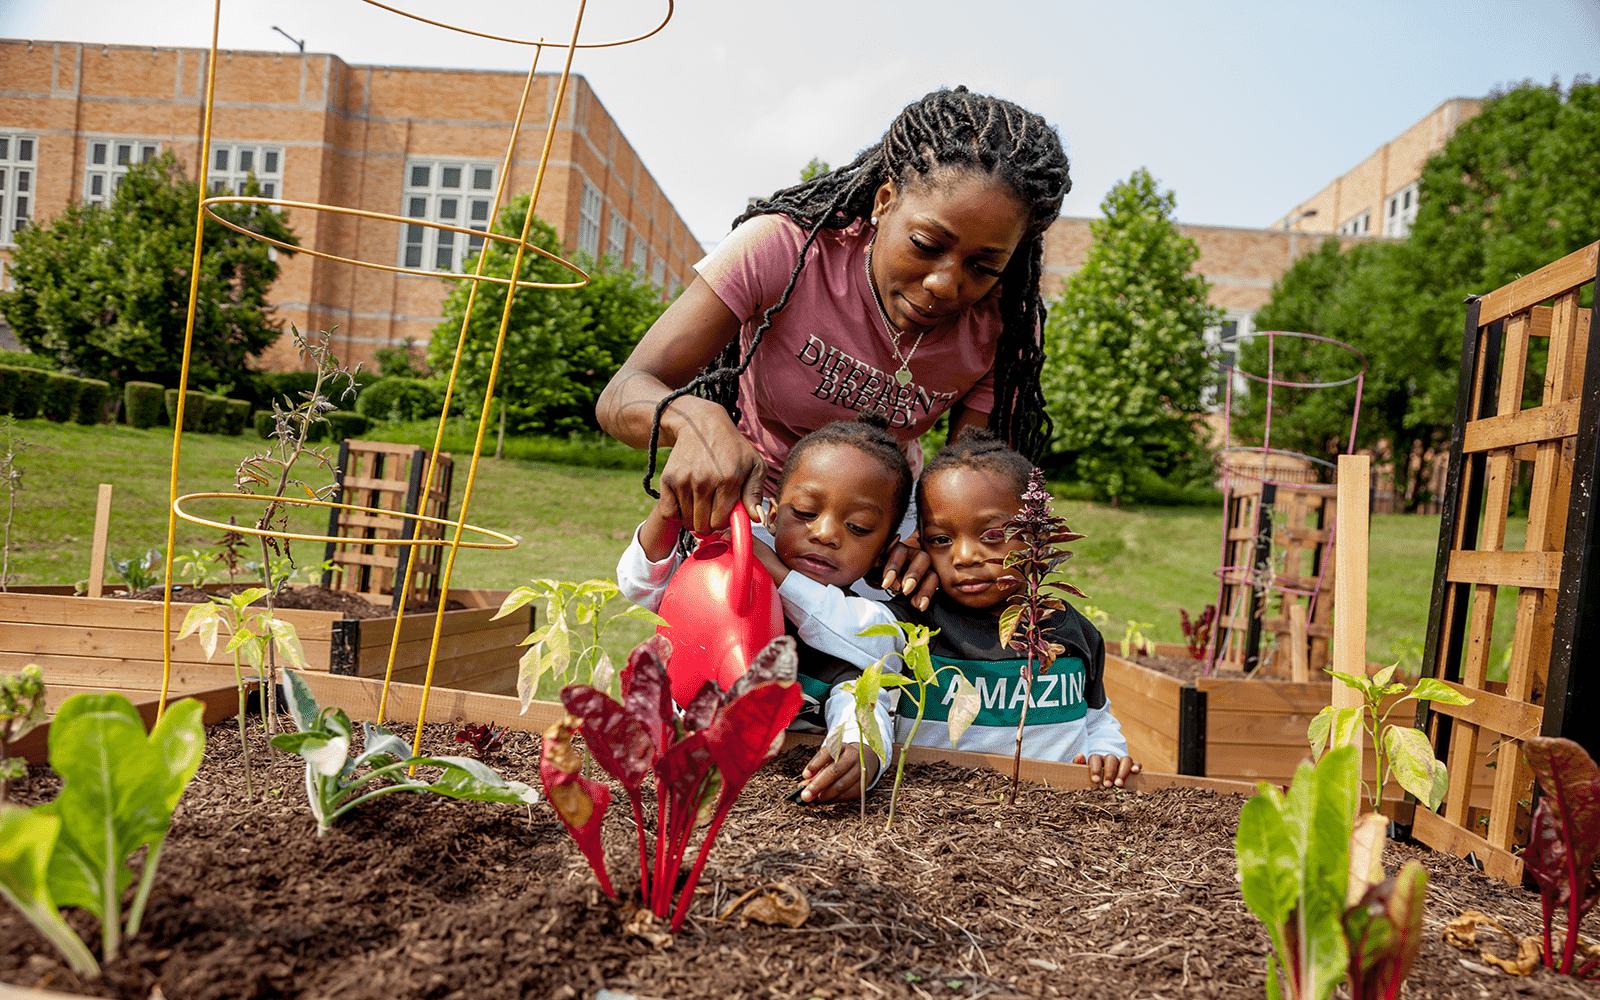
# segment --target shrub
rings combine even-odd
[[[204,406],[200,429],[204,433],[216,434],[221,433],[229,400],[225,396],[213,394],[206,394],[203,398]]]
[[[256,410],[250,420],[257,435],[264,440],[269,439],[274,428],[274,416],[272,410]]]
[[[183,432],[196,432],[201,430],[205,416],[206,394],[195,390],[187,390],[184,407],[184,423],[182,428]],[[167,389],[165,393],[165,408],[169,425],[175,426],[178,403],[178,389]]]
[[[337,441],[349,438],[357,438],[366,431],[370,423],[367,417],[359,413],[342,410],[336,410],[324,414],[330,426],[331,439]]]
[[[11,414],[19,419],[30,419],[38,416],[51,373],[39,368],[17,367],[13,369],[15,379],[10,407]]]
[[[369,386],[356,399],[355,410],[374,422],[403,421],[426,419],[437,416],[442,399],[432,383],[419,379],[399,376],[381,378]]]
[[[124,388],[124,408],[128,425],[135,428],[148,428],[157,426],[162,423],[165,388],[157,383],[138,381],[129,381]]]
[[[283,397],[287,397],[286,407],[291,407],[303,401],[302,393],[312,391],[316,384],[316,372],[293,371],[263,373],[258,380],[261,391],[260,403],[269,410],[274,400],[282,403]]]
[[[45,389],[41,402],[41,415],[54,422],[63,423],[71,421],[76,411],[78,397],[82,387],[80,379],[74,376],[48,370],[45,374]]]
[[[107,403],[110,398],[110,384],[102,379],[80,379],[80,387],[74,419],[79,424],[93,425],[103,422],[106,418]]]
[[[16,368],[10,365],[0,364],[0,414],[6,414],[10,412],[10,407],[16,385],[17,378],[15,374]]]
[[[50,371],[56,370],[57,366],[56,362],[46,356],[23,351],[0,350],[0,365],[34,368]]]
[[[222,416],[218,425],[218,433],[226,434],[232,436],[240,436],[251,418],[251,405],[249,401],[244,399],[223,399],[222,404]]]

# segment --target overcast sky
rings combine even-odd
[[[1094,215],[1111,184],[1143,165],[1175,192],[1181,221],[1264,227],[1451,96],[1479,96],[1529,77],[1542,84],[1600,70],[1600,0],[1257,2],[1069,2],[1065,0],[682,0],[662,33],[626,48],[579,52],[574,60],[700,240],[714,244],[748,198],[790,183],[813,155],[838,165],[878,138],[897,109],[934,87],[959,84],[1005,96],[1045,116],[1062,133],[1073,165],[1066,215]],[[277,25],[315,52],[332,52],[350,63],[525,70],[532,50],[427,27],[356,0],[223,0],[220,46],[293,52]],[[209,44],[212,4],[206,0],[0,0],[0,34],[15,38],[203,47]],[[495,33],[566,40],[577,0],[391,0],[421,15]],[[583,32],[586,40],[630,36],[660,21],[667,0],[590,0]],[[549,52],[540,70],[560,68]]]

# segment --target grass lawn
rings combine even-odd
[[[13,583],[70,583],[87,578],[97,483],[115,485],[110,534],[111,555],[124,559],[165,543],[171,435],[166,429],[137,430],[121,426],[84,427],[34,420],[17,422],[17,437],[33,445],[17,460],[24,473],[11,528],[11,570]],[[521,538],[519,548],[505,551],[461,550],[452,583],[461,587],[508,588],[542,577],[575,580],[613,576],[617,558],[652,501],[641,491],[639,471],[573,467],[528,460],[483,458],[480,463],[467,521]],[[1216,599],[1221,520],[1220,508],[1119,508],[1066,500],[1058,506],[1074,530],[1086,533],[1067,568],[1070,577],[1109,618],[1105,638],[1119,642],[1128,619],[1151,624],[1144,634],[1157,641],[1180,642],[1179,608],[1194,614]],[[1398,643],[1421,645],[1424,638],[1439,523],[1437,516],[1378,515],[1372,518],[1367,659],[1392,663]],[[248,431],[241,439],[197,434],[184,436],[179,492],[232,491],[233,469],[239,459],[266,446]],[[218,532],[179,520],[178,549],[209,548]],[[648,631],[645,625],[624,619],[607,648],[616,659]],[[1515,594],[1505,587],[1497,606],[1497,647],[1509,639]],[[458,452],[451,512],[456,517],[467,478],[466,454]],[[296,520],[302,531],[325,531],[326,513],[306,511]],[[231,510],[220,501],[192,505],[201,515],[225,521]],[[321,559],[321,547],[302,542],[293,549],[302,565]],[[260,507],[241,505],[231,508],[245,524],[258,517]],[[331,480],[331,474],[306,468],[302,477],[316,486]]]

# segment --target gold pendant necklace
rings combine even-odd
[[[902,386],[909,384],[913,377],[909,367],[909,361],[920,345],[926,330],[919,333],[910,350],[902,355],[899,345],[900,332],[894,327],[881,300],[872,277],[871,261],[876,234],[875,231],[866,249],[864,260],[867,281],[880,317],[884,325],[893,353],[900,366],[893,376],[896,382]]]

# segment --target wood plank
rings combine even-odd
[[[1432,711],[1518,740],[1539,734],[1543,718],[1543,707],[1519,701],[1486,691],[1472,689],[1455,682],[1441,681],[1465,696],[1475,699],[1470,705],[1452,705],[1433,702]]]
[[[1578,421],[1578,399],[1572,399],[1565,402],[1548,404],[1533,408],[1486,418],[1468,424],[1464,430],[1463,453],[1474,453],[1529,444],[1569,437],[1576,433]],[[1520,460],[1521,448],[1517,453]]]
[[[72,657],[45,657],[33,660],[43,669],[46,686],[64,685],[79,688],[99,688],[113,690],[143,689],[160,690],[163,664],[158,660],[150,661]],[[234,684],[235,676],[231,663],[198,664],[174,662],[172,667],[171,690],[199,689]],[[247,679],[257,673],[253,668],[245,667],[241,671]],[[0,669],[9,669],[0,659]]]
[[[1486,873],[1513,886],[1521,886],[1523,867],[1520,857],[1494,846],[1486,839],[1423,809],[1418,809],[1414,817],[1412,835],[1433,849],[1463,858],[1472,852],[1482,864]]]
[[[14,592],[0,594],[0,624],[18,623],[120,628],[161,632],[162,601],[80,597]],[[275,613],[280,619],[294,624],[302,640],[328,639],[331,635],[331,623],[342,616],[331,612],[281,609]],[[174,634],[187,611],[187,605],[174,604]]]
[[[1289,682],[1213,677],[1196,679],[1195,686],[1207,694],[1208,712],[1218,710],[1275,713],[1314,714],[1330,703],[1328,684],[1321,679],[1304,685]]]
[[[361,491],[372,490],[395,494],[399,494],[402,500],[409,490],[409,484],[407,480],[376,477],[368,475],[346,475],[341,482],[346,491]],[[362,506],[375,506],[377,505],[363,502]]]
[[[194,698],[203,704],[202,723],[209,727],[236,715],[238,699],[236,686],[230,682],[226,685],[201,688],[173,693],[167,699],[167,704],[186,698]],[[26,758],[30,764],[39,765],[48,763],[48,745],[49,725],[45,724],[31,731],[19,740],[8,745],[13,755]],[[130,697],[144,722],[147,730],[154,725],[161,699],[157,696]],[[89,693],[101,693],[98,689]],[[59,688],[55,693],[62,693]]]
[[[1333,670],[1358,676],[1364,674],[1367,625],[1367,599],[1370,468],[1370,457],[1363,455],[1339,455],[1337,468],[1339,516],[1336,528],[1338,535],[1334,600],[1337,609],[1332,647]],[[1362,704],[1360,694],[1335,678],[1330,680],[1332,705],[1336,707],[1358,707]]]
[[[1592,243],[1480,298],[1478,321],[1480,328],[1524,310],[1594,280],[1600,255],[1600,243]]]
[[[1530,337],[1550,337],[1552,328],[1553,312],[1552,307],[1544,306],[1535,306],[1529,310],[1529,328],[1528,333]]]
[[[161,632],[142,629],[76,628],[68,626],[19,624],[6,625],[3,652],[27,658],[50,654],[122,659],[160,660],[162,655]],[[198,664],[208,662],[197,635],[173,643],[173,660]],[[327,670],[330,642],[303,641],[302,646],[310,663]]]
[[[363,620],[360,628],[362,649],[373,646],[388,646],[394,633],[395,623],[400,622],[401,642],[431,638],[435,627],[436,613],[411,611],[405,615]],[[525,612],[516,612],[495,622],[496,608],[465,608],[445,612],[441,629],[442,635],[454,635],[491,628],[521,627],[524,635],[528,634],[528,619]]]
[[[98,598],[102,597],[104,586],[104,573],[106,561],[110,515],[113,490],[113,485],[103,483],[98,486],[95,520],[93,531],[91,553],[87,591],[88,596]]]
[[[1451,553],[1446,579],[1451,582],[1552,590],[1559,586],[1563,554],[1559,552],[1534,552],[1457,550]]]

